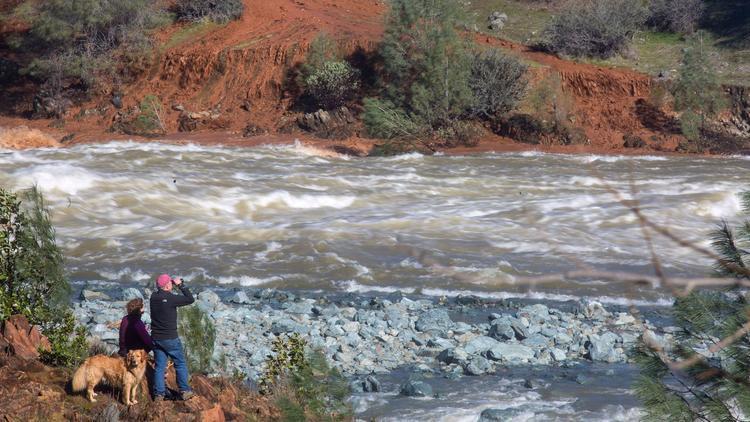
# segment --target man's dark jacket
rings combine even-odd
[[[182,284],[177,286],[183,295],[174,294],[163,290],[159,290],[151,295],[150,301],[151,321],[151,337],[155,340],[168,340],[178,338],[177,323],[177,307],[185,306],[192,304],[195,300],[189,289]]]

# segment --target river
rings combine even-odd
[[[736,194],[750,187],[750,161],[747,157],[629,156],[562,155],[533,152],[453,156],[412,154],[396,157],[359,159],[326,157],[302,145],[247,148],[120,142],[46,150],[0,151],[0,186],[16,190],[37,184],[47,197],[72,281],[76,283],[146,283],[157,273],[183,274],[195,284],[228,287],[267,287],[349,293],[388,294],[396,292],[429,296],[472,294],[489,298],[525,298],[554,302],[586,297],[614,305],[668,306],[671,302],[667,292],[594,280],[530,287],[518,283],[519,277],[556,272],[585,264],[598,269],[643,272],[653,271],[638,221],[611,192],[612,187],[626,198],[638,198],[645,216],[690,242],[710,247],[709,232],[720,220],[739,221],[742,211]],[[656,235],[655,247],[668,275],[699,276],[709,272],[711,261]],[[475,391],[488,391],[487,380],[470,379],[454,393],[471,403]],[[390,404],[380,414],[431,414]],[[508,381],[494,392],[502,396],[513,389]],[[379,405],[371,403],[361,410],[376,415]],[[568,406],[551,398],[552,408]],[[617,370],[631,378],[633,368]],[[559,386],[549,396],[570,390]],[[568,391],[565,403],[575,399]],[[626,391],[624,381],[615,388]],[[511,402],[522,396],[509,394]]]

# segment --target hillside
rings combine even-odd
[[[354,63],[372,58],[383,30],[384,1],[326,0],[283,0],[272,2],[245,1],[245,12],[241,19],[224,25],[209,23],[177,24],[161,29],[156,35],[157,42],[152,63],[134,82],[99,92],[92,99],[73,106],[66,113],[63,124],[46,119],[27,120],[33,97],[33,86],[27,83],[7,91],[14,107],[2,106],[0,126],[10,127],[23,125],[48,131],[56,138],[76,142],[127,137],[110,131],[129,109],[134,111],[145,97],[156,96],[163,107],[161,118],[169,139],[191,139],[199,141],[225,141],[231,137],[234,143],[259,143],[258,139],[241,140],[243,129],[249,128],[246,134],[260,136],[264,142],[287,142],[295,137],[311,138],[294,123],[303,112],[295,103],[294,71],[304,59],[314,38],[321,32],[331,35]],[[623,138],[640,138],[645,151],[674,151],[681,139],[674,117],[649,105],[653,82],[652,76],[633,70],[612,67],[607,63],[568,61],[489,34],[477,33],[474,38],[481,45],[499,47],[518,56],[530,66],[532,87],[559,79],[567,120],[582,131],[581,139],[571,146],[547,145],[542,142],[541,148],[578,151],[585,150],[608,151],[623,150]],[[488,133],[480,142],[479,149],[514,149],[513,140]],[[362,141],[359,126],[354,123],[348,145],[369,145],[371,141]],[[496,0],[473,4],[479,20],[484,10],[491,10]],[[115,92],[122,97],[122,111],[117,111],[110,103]],[[518,38],[518,27],[497,34]],[[545,16],[546,6],[533,6],[544,9],[534,16]],[[197,131],[203,136],[179,132]],[[534,108],[529,100],[522,107]],[[16,25],[11,30],[23,30]]]

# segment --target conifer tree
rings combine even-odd
[[[638,348],[637,359],[641,369],[641,375],[635,385],[636,393],[645,405],[645,415],[643,419],[647,421],[734,421],[747,420],[750,415],[750,339],[747,334],[717,353],[711,353],[708,348],[719,341],[737,332],[749,320],[750,306],[748,293],[736,287],[727,291],[709,291],[695,292],[676,300],[673,309],[675,324],[683,330],[676,334],[675,343],[670,353],[677,358],[687,358],[697,353],[706,357],[696,364],[681,370],[672,369],[655,352],[642,343]],[[733,230],[725,220],[712,234],[712,245],[722,259],[716,265],[717,274],[723,277],[749,278],[746,271],[750,262],[750,218]],[[741,194],[744,210],[750,215],[750,192]]]
[[[708,119],[716,115],[724,105],[720,84],[717,76],[703,42],[704,34],[700,32],[689,38],[689,45],[685,50],[681,68],[673,90],[673,94],[675,101],[675,109],[682,112],[680,119],[683,134],[694,144],[695,149],[702,150],[702,134]]]

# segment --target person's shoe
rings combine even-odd
[[[183,401],[189,400],[191,398],[195,396],[195,393],[191,391],[181,392],[181,397]]]
[[[154,402],[163,402],[164,400],[164,396],[158,395],[160,396],[155,396],[154,398]]]

